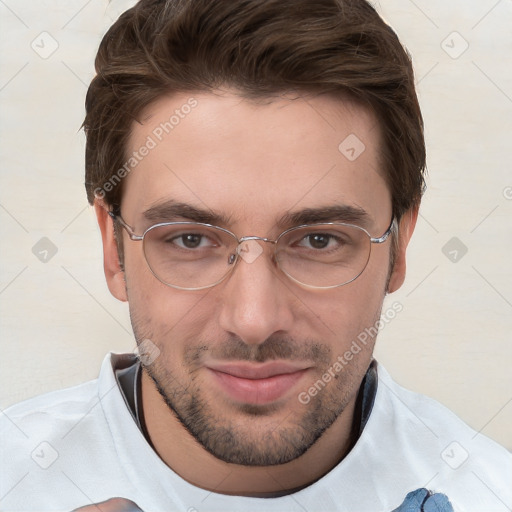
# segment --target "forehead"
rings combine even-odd
[[[122,204],[123,214],[134,222],[142,217],[143,212],[167,200],[190,204],[195,207],[220,213],[233,224],[251,222],[256,225],[269,226],[278,218],[295,209],[323,207],[341,204],[364,209],[375,222],[381,214],[390,219],[391,201],[380,164],[380,129],[373,114],[355,102],[324,96],[284,96],[263,101],[250,101],[231,91],[217,91],[213,93],[181,93],[161,98],[146,109],[139,123],[133,125],[127,148],[127,159],[135,159],[126,179]]]

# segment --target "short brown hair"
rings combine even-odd
[[[211,91],[220,87],[234,87],[246,98],[264,98],[280,93],[303,91],[351,97],[368,106],[380,122],[383,144],[381,154],[384,171],[392,197],[393,214],[399,219],[405,211],[419,204],[424,187],[425,151],[422,118],[415,90],[411,59],[393,31],[366,0],[140,0],[135,6],[124,13],[107,32],[100,45],[95,63],[97,75],[91,82],[86,99],[86,116],[83,124],[87,138],[85,163],[87,196],[91,205],[98,192],[108,205],[115,209],[121,205],[122,181],[112,184],[111,180],[126,161],[126,147],[132,124],[146,107],[162,96],[179,91]]]

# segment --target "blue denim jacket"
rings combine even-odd
[[[448,499],[444,494],[433,494],[426,489],[424,488],[408,493],[402,505],[391,512],[454,512],[453,508]]]

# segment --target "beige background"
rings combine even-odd
[[[424,113],[429,154],[429,186],[409,255],[409,274],[403,289],[387,300],[400,302],[404,309],[381,332],[376,355],[400,384],[439,399],[476,429],[512,449],[512,339],[512,167],[510,158],[512,126],[512,0],[382,0],[377,6],[411,52],[416,68],[420,99]],[[2,64],[0,71],[0,155],[1,169],[0,210],[1,260],[0,283],[1,330],[0,405],[2,409],[22,399],[96,377],[105,352],[132,350],[134,343],[126,307],[109,295],[103,278],[100,238],[92,210],[88,207],[83,186],[84,135],[78,130],[83,119],[86,87],[93,75],[93,59],[101,36],[119,14],[134,2],[95,0],[0,0]]]

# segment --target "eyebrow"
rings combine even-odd
[[[289,212],[282,216],[277,223],[279,227],[286,227],[305,224],[309,224],[331,222],[339,222],[354,223],[366,225],[370,224],[371,219],[369,214],[362,208],[357,206],[345,205],[340,204],[314,208],[306,208],[293,212]]]
[[[168,200],[163,203],[155,205],[143,212],[143,217],[149,221],[159,222],[164,222],[173,221],[177,219],[184,219],[196,222],[217,225],[228,225],[232,221],[230,217],[212,211],[208,209],[204,209],[193,206],[187,203],[180,202],[173,200]]]
[[[281,216],[276,223],[279,228],[286,228],[299,225],[329,222],[345,222],[366,225],[370,224],[371,217],[362,207],[340,204],[332,205],[313,208],[309,208],[288,212]],[[143,212],[144,218],[149,221],[158,223],[171,222],[180,219],[196,222],[222,226],[228,226],[232,221],[232,217],[206,209],[201,208],[185,203],[173,200],[168,200],[160,204],[155,205]]]

